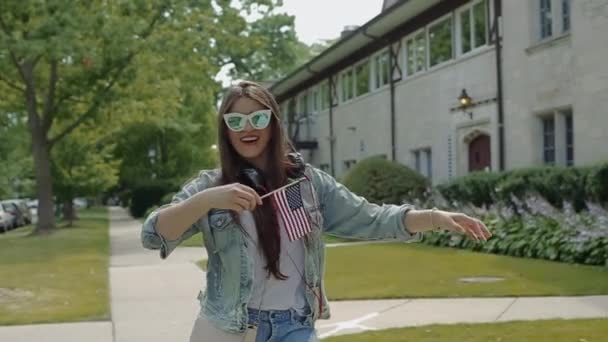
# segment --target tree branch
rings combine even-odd
[[[44,132],[48,132],[52,124],[54,117],[55,112],[53,103],[54,101],[56,86],[58,79],[58,64],[57,60],[52,60],[50,64],[50,72],[49,83],[44,105],[42,116],[42,125]]]
[[[84,113],[54,137],[49,140],[49,144],[51,147],[56,143],[72,132],[76,128],[91,117],[96,113],[105,96],[107,95],[114,85],[119,79],[126,68],[139,51],[133,51],[124,59],[117,64],[118,66],[117,70],[113,77],[95,96],[92,103],[85,113]],[[141,35],[144,40],[151,34],[156,24],[161,17],[165,8],[161,8]],[[62,100],[69,98],[70,96],[62,98]]]
[[[3,77],[4,76],[0,75],[0,81],[2,81],[10,87],[16,90],[21,92],[25,92],[25,88],[23,88],[16,84]]]

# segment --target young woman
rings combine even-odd
[[[143,224],[142,241],[144,248],[159,249],[161,258],[166,258],[182,241],[202,231],[208,256],[205,291],[198,292],[201,308],[189,341],[316,341],[315,320],[329,318],[330,313],[324,289],[324,254],[323,233],[365,240],[416,240],[425,229],[445,229],[463,233],[476,240],[485,240],[491,236],[483,222],[462,214],[435,210],[417,210],[408,205],[375,205],[352,193],[327,174],[302,162],[299,155],[290,151],[290,145],[282,129],[279,107],[269,91],[254,82],[243,82],[228,90],[219,109],[218,126],[220,170],[203,170],[175,196],[172,202],[151,213]]]

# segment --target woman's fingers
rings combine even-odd
[[[247,201],[247,205],[246,209],[253,211],[256,207],[257,206],[257,202],[254,196],[251,194],[245,191],[241,191],[237,196],[237,198]]]
[[[250,210],[251,203],[247,200],[243,198],[239,197],[238,197],[234,199],[233,203],[233,207],[232,209],[240,213],[243,211],[248,210]]]
[[[478,233],[474,227],[473,222],[471,219],[466,216],[463,215],[461,218],[460,216],[456,222],[456,225],[464,230],[468,236],[477,241],[478,241],[482,238],[478,234]]]
[[[256,204],[258,205],[262,205],[262,201],[260,197],[254,189],[250,187],[245,185],[241,185],[240,188],[243,191],[251,195],[254,199]]]

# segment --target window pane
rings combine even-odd
[[[486,6],[486,2],[482,1],[474,6],[473,10],[474,20],[474,30],[475,36],[474,47],[476,48],[482,46],[486,44],[487,29]]]
[[[562,0],[562,32],[566,32],[570,30],[570,0]]]
[[[540,9],[539,13],[540,17],[540,38],[543,39],[552,36],[552,21],[551,4],[551,0],[540,0]]]
[[[574,152],[573,129],[573,123],[572,116],[571,112],[567,112],[565,115],[566,137],[566,164],[569,166],[574,164]]]
[[[369,82],[370,66],[369,61],[357,66],[356,75],[356,84],[357,96],[365,94],[369,92]]]
[[[382,54],[382,85],[385,85],[389,83],[389,76],[390,72],[389,65],[389,55],[388,51]]]
[[[381,80],[382,76],[381,71],[381,56],[379,55],[375,57],[375,88],[379,88],[381,85]]]
[[[434,66],[451,59],[453,54],[452,49],[452,18],[450,17],[445,20],[435,25],[429,29],[430,60],[430,67]]]
[[[415,38],[416,42],[416,71],[422,71],[425,69],[426,65],[426,45],[425,36],[424,32],[420,32]]]
[[[414,39],[409,39],[406,44],[407,56],[407,75],[413,75],[416,71],[416,45]]]
[[[328,108],[329,106],[329,102],[328,85],[327,83],[323,83],[321,87],[321,109],[323,110]]]
[[[471,18],[470,9],[460,13],[461,43],[462,54],[471,51],[472,47],[471,40]]]
[[[553,164],[555,161],[555,126],[554,117],[549,117],[551,118],[546,118],[542,120],[543,126],[543,158],[545,163],[549,164]]]
[[[304,95],[300,97],[298,107],[298,114],[302,114],[307,113],[308,109],[307,103],[308,101],[308,99],[306,95]]]

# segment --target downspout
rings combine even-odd
[[[390,73],[389,77],[390,83],[390,116],[391,138],[391,160],[396,162],[396,115],[395,111],[396,107],[395,102],[395,93],[394,66],[397,61],[394,60],[395,56],[394,51],[392,43],[389,47],[389,67]]]
[[[504,171],[505,167],[505,155],[504,132],[504,112],[503,89],[502,57],[502,34],[499,23],[502,16],[502,0],[494,0],[494,25],[493,30],[496,49],[496,68],[497,90],[497,101],[498,121],[499,167],[499,171]]]
[[[333,92],[334,82],[332,76],[330,76],[328,82],[328,89],[329,95],[328,93],[329,103],[329,131],[330,135],[329,139],[330,147],[330,169],[331,175],[335,177],[334,149],[334,141],[333,118],[333,109],[334,105]]]

